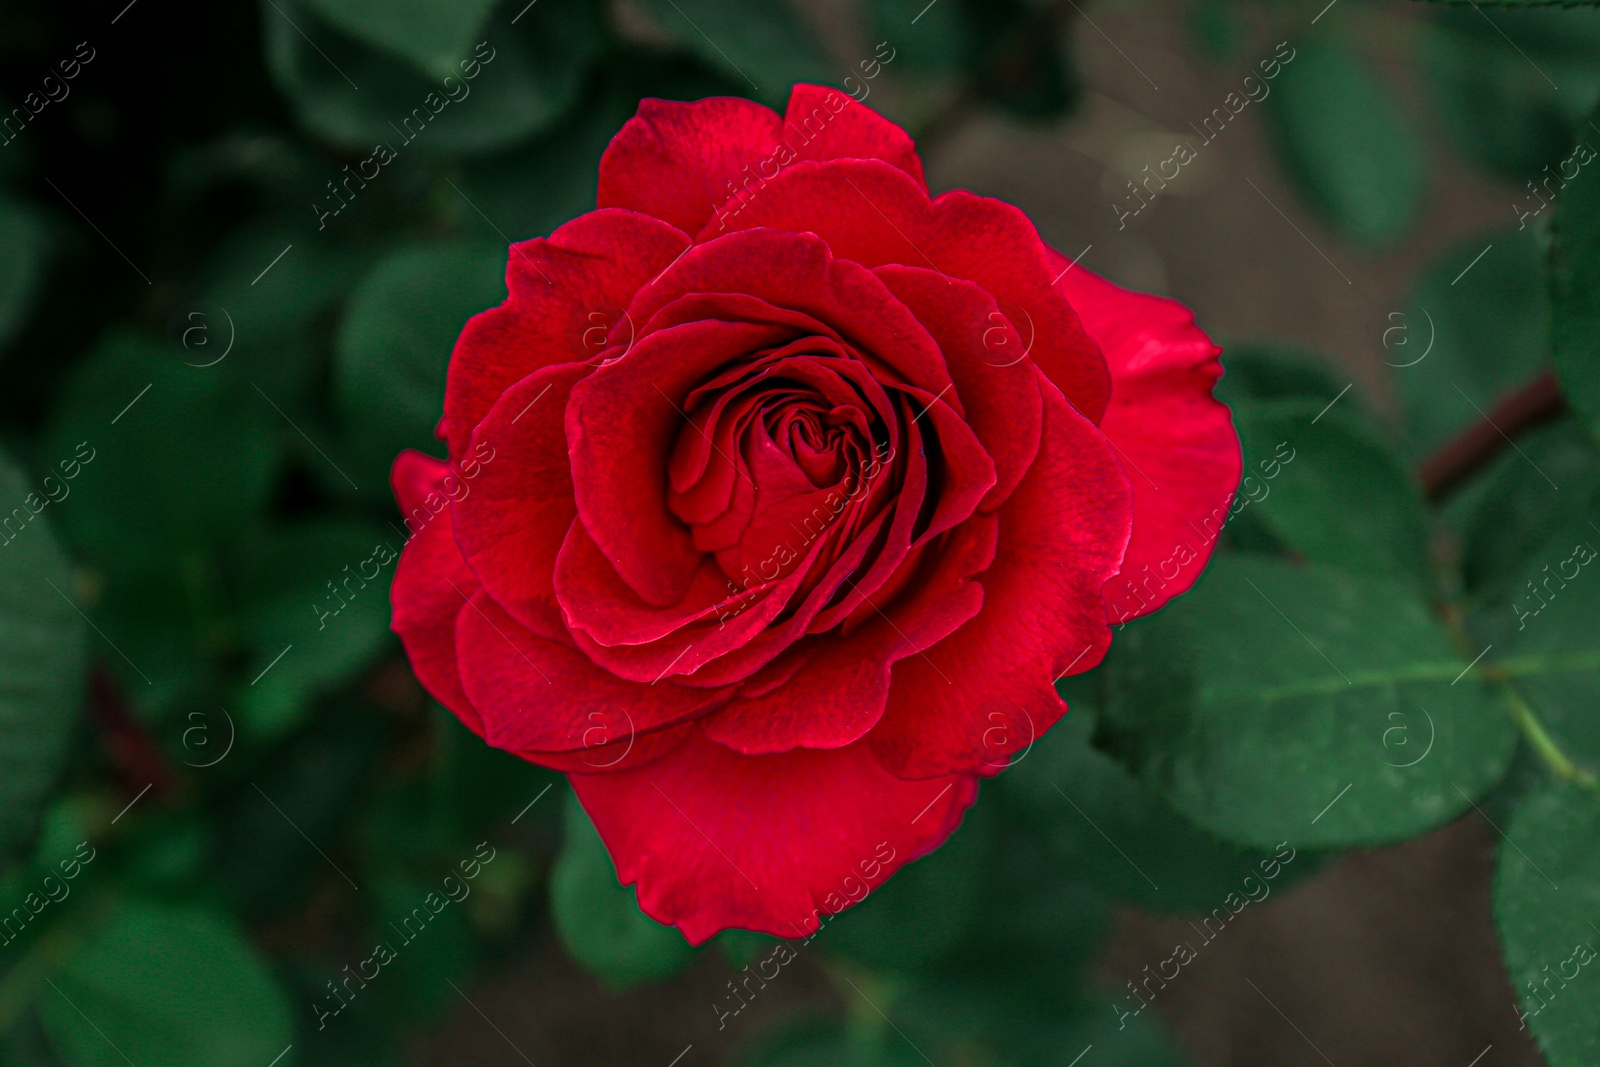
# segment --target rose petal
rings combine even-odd
[[[626,348],[634,333],[623,313],[638,288],[666,267],[690,243],[684,234],[648,215],[618,210],[590,212],[561,226],[548,239],[538,238],[511,246],[507,275],[510,294],[506,302],[469,320],[455,346],[448,369],[443,428],[453,456],[463,455],[473,430],[508,387],[542,367],[569,362],[596,362],[603,351]]]
[[[817,234],[836,256],[871,267],[895,264],[925,268],[950,277],[972,281],[992,295],[1002,311],[1023,334],[1024,347],[1075,407],[1097,423],[1109,399],[1111,384],[1105,361],[1054,281],[1062,268],[1052,266],[1051,254],[1026,215],[1012,205],[956,190],[930,201],[926,189],[902,171],[875,160],[838,160],[826,163],[797,163],[785,169],[728,224],[729,232],[760,227]]]
[[[750,692],[700,721],[708,738],[747,755],[780,752],[796,748],[841,748],[866,734],[881,717],[889,695],[892,666],[899,660],[920,655],[973,618],[983,605],[983,587],[970,579],[993,562],[998,522],[991,515],[973,519],[955,532],[938,561],[917,578],[901,597],[878,604],[869,599],[870,619],[847,637],[832,633],[809,639],[804,649],[808,666],[785,685],[762,692],[765,671],[750,679]],[[775,673],[788,669],[781,662],[766,669]]]
[[[1228,408],[1212,396],[1212,388],[1221,375],[1220,350],[1194,323],[1191,311],[1174,301],[1123,289],[1078,266],[1064,273],[1061,283],[1090,332],[1104,350],[1113,374],[1113,398],[1100,427],[1125,464],[1133,491],[1133,532],[1120,574],[1107,583],[1104,591],[1108,617],[1117,624],[1148,614],[1190,588],[1208,562],[1242,472],[1241,448]],[[1051,253],[1063,270],[1071,263],[1058,253]]]
[[[703,560],[682,602],[659,609],[642,602],[622,583],[580,523],[574,523],[557,565],[557,587],[575,641],[595,663],[626,679],[651,683],[672,675],[691,675],[706,663],[748,645],[781,612],[804,579],[804,571],[794,571],[780,581],[745,592],[735,587],[711,558]]]
[[[725,927],[740,927],[783,937],[804,936],[905,864],[938,846],[954,829],[977,794],[976,779],[967,775],[914,783],[898,779],[879,766],[865,743],[829,750],[801,749],[779,755],[746,757],[693,734],[679,749],[641,769],[602,774],[573,774],[571,784],[607,846],[623,885],[636,884],[640,908],[657,921],[678,927],[692,944],[701,944]]]
[[[653,329],[658,312],[668,321],[676,321],[676,302],[692,294],[733,294],[691,304],[702,318],[724,303],[741,314],[760,314],[758,300],[779,309],[784,322],[815,322],[819,333],[836,338],[884,368],[879,378],[918,386],[937,396],[951,384],[943,359],[928,333],[872,272],[836,254],[826,243],[810,233],[744,229],[692,249],[641,291],[627,309],[633,320]],[[909,177],[882,164],[872,164],[910,182]]]
[[[1022,353],[1023,341],[989,295],[975,283],[951,280],[923,268],[887,264],[874,271],[927,329],[941,349],[965,413],[965,419],[994,463],[996,480],[979,505],[980,510],[993,510],[1009,497],[1038,454],[1042,411],[1037,381],[1031,362]]]
[[[666,466],[679,433],[695,432],[682,406],[689,391],[713,370],[747,353],[788,339],[788,327],[705,320],[645,334],[626,357],[603,365],[573,388],[566,410],[566,429],[578,515],[586,530],[621,577],[643,600],[662,608],[676,603],[684,597],[702,559],[685,524],[670,512]]]
[[[919,545],[951,528],[972,514],[996,483],[995,465],[972,428],[951,403],[950,394],[939,396],[918,388],[907,388],[904,392],[907,423],[923,430],[908,435],[913,446],[923,453],[934,452],[927,465],[938,472],[939,481],[934,510],[912,545]]]
[[[592,655],[626,677],[654,669],[670,654],[682,658],[668,665],[681,685],[715,686],[745,681],[745,688],[761,683],[751,678],[759,670],[764,680],[787,666],[763,670],[813,628],[817,615],[856,570],[888,517],[882,514],[869,523],[856,542],[839,550],[837,531],[825,531],[819,539],[801,544],[807,554],[805,564],[777,582],[752,581],[748,586],[729,584],[734,595],[718,608],[716,618],[683,629],[654,646],[590,650]],[[757,625],[747,625],[734,641],[710,631],[713,620],[719,629],[739,625],[740,620],[759,611]],[[706,655],[703,648],[693,662],[693,674],[686,674],[689,652],[701,645],[715,649],[716,655]],[[813,584],[797,608],[792,604],[808,582]],[[826,564],[823,556],[831,550],[838,552],[838,558]],[[789,615],[774,625],[771,620],[790,607]]]
[[[565,431],[565,410],[571,388],[591,371],[583,364],[563,364],[538,370],[506,391],[471,436],[474,455],[485,448],[492,457],[455,507],[455,536],[469,563],[496,601],[523,624],[531,626],[535,602],[549,603],[555,598],[551,577],[559,551],[576,514]]]
[[[599,715],[585,733],[586,745],[581,751],[562,753],[530,751],[512,753],[525,760],[562,773],[594,774],[634,769],[655,761],[670,753],[698,731],[693,721],[663,728],[647,734],[635,734],[620,708],[609,715]]]
[[[653,687],[623,680],[595,665],[582,652],[522,626],[481,591],[458,616],[456,640],[464,691],[482,717],[484,739],[493,746],[520,753],[555,753],[581,751],[593,745],[597,721],[613,728],[620,718],[638,737],[714,710],[731,698],[732,690],[686,689],[667,682]]]
[[[641,100],[637,114],[627,122],[608,145],[600,161],[597,206],[623,208],[654,216],[687,233],[695,234],[721,205],[737,192],[745,166],[755,166],[770,154],[780,135],[781,119],[771,108],[740,98],[716,97],[689,103],[652,99]]]
[[[743,98],[719,97],[688,103],[650,99],[641,101],[637,115],[624,125],[601,158],[597,206],[626,208],[655,216],[690,234],[698,232],[726,204],[730,208],[759,193],[766,180],[790,161],[847,158],[878,158],[903,170],[925,185],[921,164],[910,138],[901,128],[838,90],[815,85],[794,85],[785,116]]]
[[[476,734],[483,735],[482,721],[463,691],[458,670],[455,643],[456,618],[463,604],[462,590],[468,597],[478,590],[478,582],[464,561],[453,536],[451,508],[443,484],[451,472],[448,464],[408,449],[397,457],[391,472],[392,487],[401,508],[410,537],[402,550],[390,591],[393,610],[391,628],[399,636],[420,684]]]
[[[902,128],[848,95],[828,86],[797,84],[792,87],[782,128],[786,141],[795,149],[798,161],[821,161],[845,158],[880,160],[901,170],[926,187],[922,165],[910,135]]]
[[[903,578],[915,565],[915,552],[939,534],[972,515],[979,501],[994,483],[994,467],[969,427],[940,399],[915,389],[900,399],[902,420],[912,431],[906,436],[912,446],[905,454],[905,471],[893,502],[893,519],[881,546],[877,546],[865,573],[849,584],[848,592],[814,619],[808,629],[814,632],[842,623],[853,613],[871,609],[873,598],[899,575]],[[923,526],[922,506],[931,483],[939,494],[932,514]],[[937,457],[943,461],[937,471],[930,471],[929,438],[944,446]],[[923,416],[939,430],[925,437],[914,425]],[[885,455],[884,460],[892,462],[898,457]]]
[[[1038,459],[999,513],[999,546],[995,564],[979,578],[984,587],[983,609],[975,618],[921,656],[904,659],[895,668],[886,713],[869,737],[875,752],[890,771],[912,779],[982,771],[1046,730],[1067,710],[1052,686],[1058,675],[1083,671],[1099,662],[1111,640],[1099,590],[1120,565],[1132,523],[1132,503],[1126,475],[1103,436],[1048,383],[1040,381],[1045,416]],[[1003,739],[992,732],[996,714],[1010,726]]]

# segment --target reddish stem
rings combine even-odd
[[[1418,475],[1427,496],[1432,502],[1442,499],[1495,456],[1518,435],[1539,424],[1557,417],[1567,409],[1553,370],[1547,370],[1497,402],[1486,415],[1450,440],[1420,465]]]
[[[149,734],[135,718],[109,673],[98,667],[91,672],[89,705],[91,713],[100,726],[114,767],[125,791],[132,796],[149,787],[154,798],[169,794],[175,785],[175,776],[169,764]]]

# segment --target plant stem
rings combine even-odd
[[[1516,676],[1499,663],[1488,663],[1479,668],[1483,680],[1504,695],[1511,718],[1537,756],[1558,780],[1576,785],[1600,799],[1600,778],[1574,762],[1550,733],[1542,720],[1517,687],[1514,680]],[[1458,647],[1469,655],[1472,645],[1465,628],[1465,621],[1457,607],[1447,611],[1445,621]]]
[[[1446,496],[1492,459],[1518,434],[1565,411],[1565,401],[1553,371],[1547,370],[1496,402],[1489,412],[1447,442],[1420,465],[1418,475],[1428,499],[1437,501]]]
[[[1600,778],[1574,763],[1551,735],[1542,720],[1517,689],[1508,680],[1501,680],[1500,686],[1506,698],[1512,718],[1534,751],[1559,780],[1576,785],[1600,798]]]

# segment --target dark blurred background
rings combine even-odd
[[[1480,8],[1391,0],[768,0],[264,0],[263,4],[112,0],[89,5],[0,5],[0,141],[0,432],[8,500],[93,453],[49,498],[32,567],[53,576],[61,624],[94,628],[36,652],[51,714],[10,747],[0,904],[10,908],[86,841],[94,858],[0,947],[0,1063],[75,1067],[840,1064],[1533,1064],[1489,918],[1492,828],[1476,813],[1408,844],[1339,857],[1305,853],[1136,1019],[1129,989],[1262,859],[1189,829],[1088,741],[1094,698],[992,786],[949,846],[840,919],[771,981],[746,981],[772,940],[733,933],[696,952],[638,914],[560,778],[483,747],[420,691],[387,628],[388,555],[404,541],[386,484],[399,448],[431,449],[450,344],[467,316],[500,300],[505,249],[592,207],[598,154],[643,96],[749,95],[780,108],[793,81],[836,85],[916,134],[934,191],[962,187],[1020,204],[1053,246],[1119,283],[1178,298],[1239,359],[1294,356],[1419,460],[1472,416],[1404,379],[1424,350],[1454,359],[1490,399],[1536,372],[1547,350],[1537,183],[1567,156],[1600,92],[1600,17],[1590,10]],[[433,890],[477,857],[469,888],[369,982],[345,977]],[[433,118],[411,138],[399,125],[436,92]]]

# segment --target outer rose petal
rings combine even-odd
[[[691,943],[699,945],[724,928],[739,927],[790,938],[816,931],[820,913],[833,914],[851,903],[850,890],[865,881],[874,889],[899,867],[937,847],[955,829],[977,792],[977,779],[968,775],[914,782],[898,779],[879,766],[865,742],[830,750],[799,749],[778,755],[741,756],[693,733],[680,748],[643,768],[615,773],[571,775],[571,784],[607,846],[623,885],[637,883],[640,908],[660,922],[677,926]]]
[[[995,770],[1009,754],[1049,728],[1068,709],[1053,690],[1055,678],[1097,665],[1111,641],[1098,590],[1119,568],[1133,519],[1127,478],[1101,434],[1048,383],[1041,381],[1045,417],[1038,458],[1000,511],[1000,545],[995,564],[979,578],[984,588],[984,607],[975,618],[921,656],[906,658],[895,666],[887,710],[869,739],[876,754],[893,773],[910,778]]]
[[[1176,301],[1125,290],[1079,266],[1065,272],[1060,283],[1091,336],[1099,343],[1111,369],[1114,393],[1100,428],[1122,457],[1133,489],[1134,511],[1133,531],[1121,572],[1104,587],[1108,618],[1116,625],[1146,615],[1189,589],[1207,564],[1242,474],[1241,448],[1228,408],[1210,394],[1221,373],[1220,350],[1194,323],[1192,313]],[[1054,250],[1050,251],[1059,271],[1071,262]]]
[[[564,635],[553,622],[542,634],[523,627],[481,591],[458,616],[456,637],[464,690],[482,718],[486,742],[512,752],[562,753],[580,751],[592,744],[596,725],[641,736],[712,711],[732,697],[732,690],[690,689],[667,683],[654,687],[620,678],[595,665],[586,655],[558,639]]]
[[[553,603],[552,573],[557,555],[575,514],[565,429],[565,408],[572,386],[590,371],[583,364],[564,364],[539,370],[506,390],[473,433],[474,448],[489,448],[497,461],[486,464],[457,505],[454,517],[456,541],[495,600],[523,625],[533,626],[534,602]]]
[[[651,215],[693,235],[734,192],[742,169],[767,157],[778,139],[781,120],[770,108],[741,98],[717,97],[689,103],[644,98],[637,112],[614,137],[601,158],[597,207],[621,207]]]
[[[449,709],[478,736],[484,734],[481,719],[465,695],[459,677],[454,637],[457,615],[479,585],[455,545],[449,501],[442,490],[444,480],[450,473],[450,465],[409,449],[398,456],[391,471],[392,486],[411,536],[401,553],[390,593],[393,610],[391,628],[400,638],[417,677],[426,690]]]
[[[691,721],[644,734],[631,732],[625,716],[612,715],[600,717],[590,729],[586,741],[594,743],[580,752],[552,753],[533,751],[520,751],[513,753],[526,761],[563,773],[582,773],[589,774],[627,770],[645,765],[673,751],[697,728]]]
[[[875,268],[889,263],[924,268],[976,283],[993,297],[999,309],[1025,337],[1029,353],[1074,406],[1098,424],[1110,395],[1111,379],[1104,359],[1055,281],[1060,272],[1030,219],[1013,205],[956,189],[930,201],[926,188],[900,171],[875,160],[842,160],[819,163],[798,162],[777,173],[728,224],[729,231],[764,228],[816,234],[837,258]]]
[[[647,98],[613,139],[600,162],[597,206],[626,208],[654,216],[689,234],[695,234],[726,204],[788,159],[876,158],[901,168],[925,185],[921,164],[908,134],[839,90],[809,85],[794,86],[784,118],[762,105],[741,98],[721,97],[686,103]]]
[[[559,227],[548,239],[538,238],[512,245],[506,274],[510,295],[505,303],[471,318],[456,343],[449,365],[442,426],[452,456],[463,456],[474,429],[509,386],[542,367],[569,362],[597,363],[608,346],[625,344],[632,335],[631,325],[618,322],[634,293],[675,259],[689,244],[688,237],[649,215],[611,210],[587,213]]]
[[[925,187],[926,183],[921,163],[910,135],[901,127],[844,93],[831,87],[796,83],[787,104],[783,129],[785,140],[795,151],[799,160],[821,161],[842,158],[875,159],[888,163],[904,171]]]

